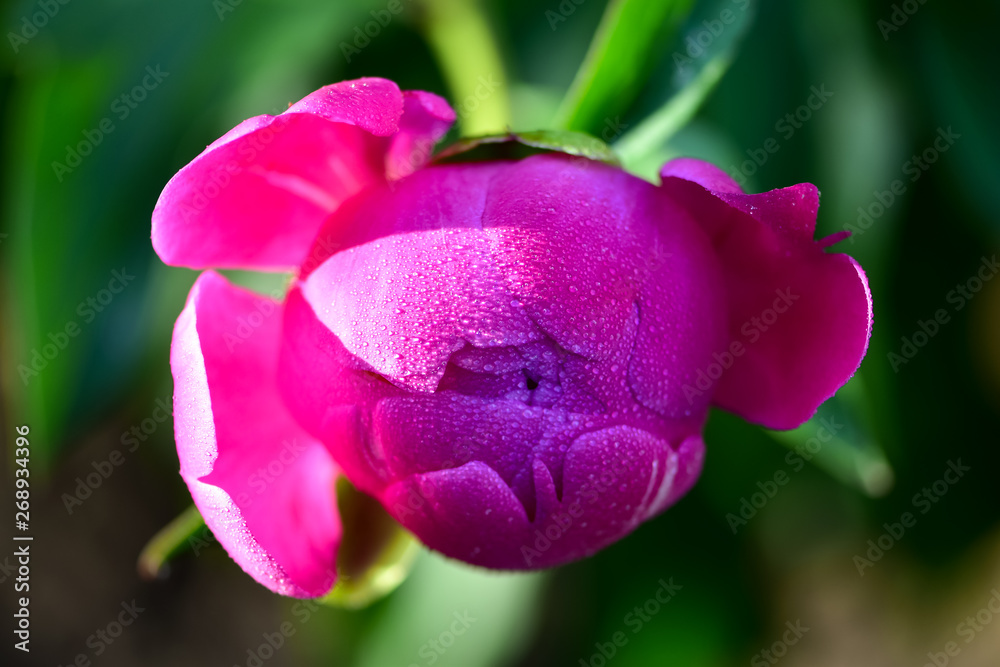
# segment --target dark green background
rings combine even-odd
[[[70,0],[15,54],[8,37],[40,6],[18,1],[1,10],[0,83],[3,117],[0,365],[3,379],[4,489],[10,488],[15,424],[31,425],[33,504],[32,654],[24,657],[5,640],[0,655],[16,664],[68,664],[81,652],[102,665],[244,665],[263,637],[290,622],[297,632],[265,665],[425,665],[420,647],[448,628],[453,613],[473,610],[478,619],[436,665],[579,665],[620,630],[629,638],[609,665],[739,665],[781,638],[786,621],[801,620],[810,630],[781,660],[781,665],[919,665],[951,640],[962,648],[953,665],[993,665],[1000,652],[1000,616],[967,644],[956,626],[983,607],[1000,580],[1000,281],[991,281],[957,313],[945,296],[998,250],[1000,235],[997,4],[928,0],[885,40],[877,22],[893,13],[890,3],[762,1],[714,41],[710,50],[737,48],[735,62],[694,120],[658,152],[708,157],[730,172],[774,136],[780,147],[748,180],[750,192],[813,181],[822,192],[818,234],[839,231],[903,174],[904,163],[931,146],[941,127],[961,136],[865,233],[837,248],[856,256],[868,272],[875,300],[875,331],[861,374],[824,414],[846,414],[840,462],[806,466],[734,537],[726,517],[778,470],[792,471],[777,438],[724,413],[713,414],[707,432],[708,454],[703,479],[679,505],[597,556],[540,576],[492,576],[425,556],[397,593],[359,613],[323,608],[306,617],[295,602],[272,595],[238,570],[217,545],[177,559],[166,581],[139,582],[133,563],[146,540],[191,501],[180,479],[168,422],[129,453],[121,434],[149,417],[171,390],[168,360],[170,329],[196,273],[162,266],[149,245],[150,212],[165,181],[206,145],[245,117],[274,112],[325,83],[367,75],[385,76],[405,87],[451,94],[420,28],[421,9],[409,0],[405,10],[347,64],[340,46],[386,2],[243,1],[221,15],[211,1]],[[552,29],[545,11],[559,11],[559,1],[482,3],[502,51],[516,129],[544,128],[573,77],[605,8],[602,0],[585,0]],[[678,34],[658,41],[640,73],[645,85],[608,115],[631,127],[685,82],[672,58],[720,12],[740,2],[699,1]],[[913,497],[958,459],[972,469],[878,562],[859,576],[852,559],[913,505]],[[897,373],[886,357],[941,307],[952,319]],[[133,598],[146,611],[98,658],[86,640]],[[71,320],[82,331],[27,385],[17,369]],[[126,460],[80,505],[67,512],[63,496],[117,448]],[[635,634],[625,616],[670,577],[684,589]],[[108,117],[115,129],[60,181],[51,165]],[[91,323],[76,309],[122,268],[136,277]],[[892,488],[866,490],[849,471],[863,453],[889,462]],[[775,124],[808,100],[814,85],[834,93],[793,136],[785,138]],[[158,65],[168,76],[123,118],[113,102]],[[4,637],[14,604],[13,579],[0,567]]]

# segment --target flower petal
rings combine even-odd
[[[451,228],[480,229],[489,182],[505,165],[501,163],[433,166],[422,169],[403,179],[374,186],[352,198],[327,219],[314,240],[307,258],[301,267],[300,276],[303,280],[330,256],[342,250],[395,234]]]
[[[370,436],[370,408],[383,398],[402,395],[403,391],[371,372],[371,367],[349,353],[337,337],[317,317],[303,296],[300,287],[296,286],[290,291],[285,304],[282,350],[280,355],[278,385],[289,409],[300,424],[327,444],[335,459],[355,486],[374,495],[383,487],[388,477],[382,464],[383,454]]]
[[[824,253],[822,243],[813,240],[819,193],[811,183],[749,196],[733,189],[734,183],[715,167],[687,159],[668,163],[662,170],[663,189],[690,212],[708,234],[721,261],[729,296],[729,347],[718,351],[715,364],[705,369],[706,376],[719,379],[713,396],[715,404],[771,428],[794,428],[812,416],[819,405],[837,391],[856,371],[867,349],[872,325],[872,302],[866,276],[855,260],[847,255]]]
[[[291,417],[277,393],[276,377],[281,328],[280,303],[234,287],[215,272],[206,272],[197,280],[175,327],[170,357],[175,383],[174,404],[175,432],[182,475],[206,523],[233,559],[259,582],[277,593],[299,597],[323,596],[333,586],[341,527],[336,505],[335,482],[340,471],[324,446],[305,432]]]
[[[404,112],[400,122],[400,130],[393,138],[387,159],[387,173],[390,179],[397,179],[409,175],[425,164],[429,160],[436,142],[441,139],[455,121],[455,113],[445,100],[434,94],[421,91],[404,91]]]
[[[318,317],[339,339],[348,351],[397,384],[413,391],[434,392],[451,355],[468,343],[481,348],[524,344],[541,337],[527,315],[505,292],[503,275],[490,250],[498,243],[494,234],[480,230],[448,228],[394,235],[344,250],[328,258],[302,285],[302,291]]]
[[[208,147],[169,181],[154,208],[152,240],[155,250],[165,263],[196,268],[218,267],[286,270],[300,264],[324,220],[348,197],[398,171],[404,155],[413,167],[422,165],[430,155],[414,152],[412,146],[433,145],[451,123],[446,103],[429,93],[402,93],[393,82],[382,79],[362,79],[329,85],[300,100],[279,116],[263,115],[245,121]]]
[[[692,217],[652,185],[617,168],[589,160],[558,155],[539,155],[521,161],[495,178],[484,217],[484,228],[499,228],[500,249],[509,269],[511,292],[524,302],[534,322],[564,348],[594,361],[611,357],[634,319],[638,321],[634,348],[622,362],[630,365],[629,389],[643,405],[671,418],[699,415],[707,409],[708,398],[693,396],[683,388],[695,382],[698,370],[712,361],[711,354],[722,342],[725,321],[724,288],[716,255]]]
[[[537,459],[533,467],[537,504],[532,517],[496,469],[476,460],[451,468],[413,475],[388,487],[381,497],[386,509],[425,543],[451,557],[485,567],[520,570],[550,567],[588,556],[633,531],[643,521],[665,509],[687,490],[700,471],[703,450],[686,443],[676,451],[662,440],[645,431],[624,425],[584,433],[567,450],[562,495],[558,495],[547,467]],[[688,440],[700,444],[700,437]]]

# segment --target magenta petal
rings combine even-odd
[[[374,495],[384,486],[388,478],[380,448],[372,443],[373,438],[368,437],[370,408],[383,398],[401,395],[402,391],[378,376],[364,363],[350,354],[334,334],[318,319],[298,288],[290,290],[285,306],[283,326],[284,330],[278,384],[287,405],[297,421],[311,433],[326,444],[338,463],[355,486]]]
[[[634,530],[643,521],[665,509],[689,487],[700,470],[703,450],[684,443],[678,452],[648,432],[623,425],[586,433],[577,438],[566,454],[562,496],[558,494],[548,468],[537,458],[531,468],[537,502],[534,515],[530,517],[515,493],[496,470],[477,460],[457,467],[414,475],[387,488],[380,498],[388,511],[426,543],[452,557],[487,567],[522,570],[549,567],[588,556]]]
[[[434,143],[448,128],[448,108],[440,99],[425,93],[402,93],[393,82],[382,79],[363,79],[329,85],[302,99],[278,116],[260,116],[243,122],[210,146],[172,178],[163,191],[154,210],[152,239],[155,251],[168,264],[200,268],[292,269],[300,264],[324,220],[346,199],[374,183],[384,182],[387,168],[396,173],[403,145]],[[414,158],[415,167],[423,162]]]
[[[449,356],[468,343],[480,347],[519,345],[541,338],[539,332],[520,306],[503,292],[504,276],[490,254],[498,242],[494,234],[480,230],[445,229],[398,234],[344,250],[330,257],[306,279],[301,289],[320,321],[336,335],[348,351],[403,388],[423,392],[433,392],[445,371]]]
[[[422,169],[403,179],[374,186],[352,198],[327,219],[314,240],[308,257],[301,268],[300,276],[303,280],[329,257],[339,251],[394,234],[450,228],[480,228],[489,184],[492,178],[505,165],[494,163],[435,166]]]
[[[710,163],[691,158],[677,158],[665,164],[661,169],[660,175],[662,180],[668,177],[674,177],[695,182],[707,189],[716,193],[726,193],[743,194],[742,189],[733,179],[720,168]]]
[[[729,349],[719,351],[716,366],[704,369],[707,375],[718,378],[713,403],[771,428],[794,428],[812,416],[816,409],[853,375],[866,352],[872,324],[872,300],[866,277],[859,264],[847,255],[825,253],[823,243],[813,240],[819,192],[809,183],[755,195],[735,193],[713,166],[698,167],[689,159],[678,165],[669,162],[663,169],[663,189],[692,213],[710,237],[722,264],[729,297]],[[722,186],[722,191],[711,191],[705,187]]]
[[[208,526],[230,555],[245,571],[274,592],[299,597],[315,597],[327,593],[334,583],[341,528],[336,504],[335,483],[339,470],[324,446],[299,427],[285,408],[277,392],[276,377],[281,328],[280,303],[234,287],[213,271],[199,277],[175,326],[170,358],[175,384],[174,403],[175,431],[182,476]]]
[[[523,301],[534,322],[564,348],[596,362],[614,356],[623,337],[637,323],[634,346],[616,363],[630,366],[629,390],[641,404],[665,416],[680,417],[703,414],[709,398],[686,395],[684,388],[696,382],[698,371],[712,361],[711,353],[721,344],[725,326],[724,290],[716,256],[705,235],[688,214],[649,183],[608,165],[553,155],[539,155],[524,160],[494,177],[483,225],[497,231],[499,253],[508,269],[510,290]],[[604,373],[597,373],[602,385],[610,386]]]
[[[400,130],[393,138],[387,159],[387,173],[390,179],[397,179],[412,173],[427,162],[432,154],[435,143],[441,139],[455,121],[455,114],[446,101],[434,94],[421,91],[404,91],[404,111],[400,124]]]

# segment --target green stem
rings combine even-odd
[[[154,579],[159,577],[170,559],[188,547],[188,540],[197,531],[204,527],[204,521],[197,508],[192,505],[162,529],[149,541],[140,554],[137,565],[140,576],[145,579]]]
[[[503,132],[509,128],[511,121],[508,82],[497,43],[477,0],[425,0],[424,33],[453,95],[453,105],[457,112],[462,136],[471,136]]]

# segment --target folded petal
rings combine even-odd
[[[382,79],[361,79],[330,85],[316,91],[277,116],[265,115],[246,120],[214,143],[173,177],[161,194],[153,214],[152,242],[158,255],[168,264],[197,268],[218,267],[286,270],[300,265],[324,220],[348,197],[403,170],[404,161],[412,169],[425,163],[431,151],[414,151],[414,146],[430,146],[446,132],[454,116],[443,100],[428,93],[402,93],[393,82]]]
[[[661,172],[664,191],[683,205],[708,234],[721,262],[728,294],[729,324],[729,345],[718,352],[705,374],[716,381],[714,404],[771,428],[792,429],[811,417],[817,407],[849,379],[857,369],[867,349],[872,323],[872,302],[866,276],[855,260],[847,255],[824,253],[825,243],[813,241],[819,193],[813,184],[804,184],[755,195],[743,194],[731,179],[714,166],[684,158],[667,164]]]
[[[400,130],[393,138],[387,159],[387,173],[390,179],[397,179],[412,173],[429,160],[435,144],[448,130],[454,122],[456,117],[450,106],[439,96],[422,91],[404,91],[404,112],[400,122]]]
[[[520,306],[503,289],[504,277],[491,251],[497,243],[495,235],[478,230],[451,228],[394,235],[344,250],[328,258],[302,285],[302,292],[318,317],[339,339],[348,351],[400,386],[420,392],[434,392],[451,355],[467,344],[488,347],[523,344],[542,337]]]
[[[690,487],[700,470],[703,453],[700,438],[690,438],[677,451],[664,441],[643,430],[622,425],[588,432],[575,439],[566,454],[562,494],[558,493],[548,468],[538,459],[532,468],[537,504],[531,516],[496,469],[476,459],[456,467],[413,475],[388,487],[380,499],[391,514],[427,544],[449,556],[480,566],[519,570],[550,567],[588,556],[633,531],[640,523],[665,509]]]
[[[282,403],[276,385],[281,326],[280,303],[234,287],[219,275],[208,271],[198,279],[175,326],[170,358],[175,384],[174,403],[175,431],[182,476],[209,528],[231,556],[245,571],[274,592],[299,597],[316,597],[333,588],[341,527],[336,504],[335,483],[339,470],[325,447],[298,426]]]

